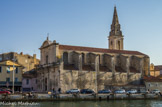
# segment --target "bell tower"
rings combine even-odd
[[[120,31],[120,26],[117,13],[116,6],[114,8],[113,21],[112,19],[111,30],[108,38],[109,42],[109,49],[119,50],[123,50],[124,46],[123,48],[123,38],[124,40],[122,33],[121,29]]]

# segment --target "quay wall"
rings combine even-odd
[[[0,97],[0,101],[29,101],[27,100],[34,101],[62,101],[79,100],[132,100],[149,99],[162,99],[162,96],[159,94],[154,94],[150,93],[148,94],[55,94],[57,95],[51,94],[34,94],[29,96],[28,94],[25,94],[3,95],[1,93]]]

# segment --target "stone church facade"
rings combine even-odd
[[[111,30],[108,38],[109,42],[109,49],[86,47],[77,46],[63,45],[58,43],[54,40],[52,43],[48,38],[44,42],[40,48],[41,54],[41,58],[40,65],[37,70],[37,77],[38,91],[49,91],[53,89],[58,90],[58,88],[61,88],[62,92],[74,88],[83,89],[87,88],[92,89],[95,91],[107,88],[111,88],[116,86],[137,85],[142,85],[143,76],[149,75],[149,67],[150,61],[149,56],[137,51],[132,51],[124,50],[123,43],[123,37],[118,19],[116,7],[114,9],[113,22],[112,20]]]

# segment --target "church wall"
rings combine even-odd
[[[120,55],[114,54],[114,56],[113,57],[107,54],[100,54],[100,56],[103,56],[103,60],[102,59],[99,61],[103,61],[112,71],[112,72],[100,72],[98,75],[101,73],[105,73],[104,76],[101,77],[104,79],[99,79],[101,82],[102,80],[102,82],[99,87],[104,88],[105,84],[108,85],[118,85],[135,84],[140,84],[141,80],[141,73],[129,73],[129,65],[132,65],[129,63],[139,63],[139,59],[141,58],[134,58],[132,61],[129,57],[131,56]],[[113,73],[114,73],[113,68],[113,64],[116,63],[116,65],[121,66],[121,68],[125,70],[125,72],[124,73],[118,72],[117,71],[114,75]],[[95,59],[95,53],[91,54],[93,53],[87,53],[87,55],[86,59],[90,61],[88,62],[94,63]],[[136,68],[141,66],[142,65],[138,64],[134,66],[136,67]],[[77,85],[72,85],[73,88],[77,87]],[[77,79],[73,77],[73,81]],[[72,76],[67,75],[70,77],[68,78],[72,78]],[[74,72],[78,72],[79,71],[75,71],[71,70]],[[95,72],[93,71],[88,71],[91,72]],[[92,82],[91,80],[91,82],[89,81],[91,84]],[[76,84],[75,82],[72,83]],[[70,85],[67,86],[70,87]],[[80,71],[83,72],[85,71]],[[109,78],[108,80],[106,79]],[[108,84],[105,83],[110,83]],[[93,88],[95,89],[94,86]],[[86,57],[86,54],[85,55]],[[112,60],[113,59],[115,60]],[[88,73],[87,74],[88,76]],[[106,82],[103,82],[104,81]],[[67,90],[67,87],[66,88]]]
[[[115,73],[113,80],[114,80],[112,84],[115,85],[123,85],[127,84],[127,73],[122,73],[116,72],[118,73]]]
[[[128,62],[127,64],[127,58],[129,57],[121,55],[120,56],[121,64],[120,65],[125,72],[127,72],[127,66]]]
[[[128,84],[138,85],[141,84],[142,74],[140,73],[130,73],[128,77]]]
[[[57,91],[60,86],[60,80],[59,76],[60,78],[59,74],[60,76],[59,71],[59,69],[54,67],[48,67],[50,68],[46,68],[38,70],[37,79],[37,87],[38,85],[37,91],[41,91],[39,92],[46,91],[51,91],[54,87],[55,91],[56,89]]]
[[[92,53],[89,53],[89,61],[91,66],[95,71],[95,66],[96,62],[95,64],[96,57],[96,54]]]
[[[115,55],[115,72],[127,72],[127,57],[120,54],[119,55]]]
[[[62,84],[61,87],[62,91],[65,92],[70,89],[76,88],[81,89],[88,89],[86,88],[93,89],[95,92],[96,90],[96,72],[94,71],[86,71],[66,70],[62,70],[61,77]],[[134,73],[130,74],[130,76],[128,79],[127,73],[115,73],[115,75],[113,78],[113,73],[111,72],[98,72],[97,81],[98,90],[106,89],[104,88],[107,86],[119,85],[136,84],[140,84],[141,73]]]
[[[49,74],[47,69],[44,69],[40,72],[43,72],[41,76],[38,76],[38,80],[39,79],[42,81],[38,84],[43,87],[45,83],[45,78],[48,78],[48,89],[46,90],[50,90],[54,88],[57,90],[60,87],[63,93],[65,91],[73,88],[77,88],[82,89],[87,88],[94,89],[92,90],[96,91],[96,72],[94,71],[87,71],[79,69],[77,70],[64,70],[63,67],[63,62],[61,62],[61,63],[57,69],[58,70],[55,70],[51,68],[49,70]],[[103,63],[112,70],[112,72],[102,71],[98,71],[97,82],[98,90],[105,89],[106,86],[125,85],[134,84],[138,84],[138,86],[141,82],[141,73],[137,73],[119,72],[114,72],[113,69],[113,64],[115,64],[119,65],[124,69],[128,68],[129,63],[131,64],[137,63],[139,62],[138,58],[136,58],[132,60],[131,61],[131,57],[129,61],[129,56],[113,54],[100,54],[100,63]],[[80,64],[79,61],[79,55],[84,52],[80,52],[68,51],[64,50],[64,51],[59,51],[59,54],[62,55],[63,53],[64,52],[68,52],[69,56],[70,63],[75,63]],[[87,53],[89,52],[85,53],[85,57],[86,61],[84,62],[95,63],[96,54],[97,55],[99,54],[97,53]],[[135,65],[135,67],[139,67],[139,65]],[[41,89],[39,90],[45,90],[45,88]],[[59,73],[58,71],[60,71],[60,75]]]
[[[47,64],[46,61],[47,56],[46,58],[47,55],[48,57],[48,64],[56,62],[60,59],[59,49],[58,45],[59,47],[59,45],[55,43],[51,43],[50,45],[46,47],[44,48],[40,48],[41,52],[40,51],[41,55],[40,54],[41,58],[40,64],[43,65]],[[44,45],[46,46],[46,44]]]
[[[135,68],[136,70],[140,71],[140,67],[141,69],[140,65],[141,67],[140,63],[141,65],[140,61],[141,63],[141,58],[134,56],[132,56],[131,59],[131,66]]]
[[[58,46],[54,45],[52,46],[41,50],[42,54],[40,55],[44,57],[49,54],[49,59],[51,56],[50,62],[54,62],[56,60],[60,59],[61,64],[60,62],[59,68],[57,68],[57,70],[53,68],[49,68],[49,72],[47,69],[43,69],[41,75],[38,76],[39,81],[40,79],[39,87],[38,87],[40,91],[45,91],[45,87],[47,84],[47,90],[51,91],[54,87],[56,91],[59,88],[61,88],[63,92],[64,92],[69,89],[76,88],[82,89],[84,88],[88,88],[92,89],[96,92],[96,74],[95,70],[97,70],[96,65],[97,67],[96,59],[99,54],[100,56],[100,65],[106,66],[108,68],[113,72],[102,71],[98,71],[97,82],[98,90],[104,89],[107,86],[123,85],[134,84],[140,84],[141,82],[141,73],[129,73],[129,66],[133,66],[138,69],[142,66],[146,66],[141,69],[143,69],[147,70],[149,60],[147,58],[141,62],[142,57],[141,56],[137,56],[132,58],[131,55],[121,54],[112,54],[114,53],[106,54],[97,52],[89,53],[91,52],[81,51],[60,50],[59,51]],[[78,67],[78,70],[64,70],[63,63],[63,52],[68,52],[68,56],[69,64],[74,64],[77,69]],[[81,60],[82,61],[80,56],[83,52],[84,54],[84,62],[85,64],[89,64],[93,67],[94,71],[88,71],[80,69],[81,64]],[[119,66],[124,70],[126,71],[124,72],[115,72],[115,66],[113,65]],[[44,63],[47,61],[45,59],[41,61]],[[47,83],[45,83],[45,78],[47,78]]]
[[[113,56],[111,55],[105,54],[104,53],[103,58],[104,65],[112,71],[113,69],[113,62],[114,64],[113,60]]]
[[[75,52],[72,52],[72,62],[75,66],[78,70],[79,68],[79,53]]]

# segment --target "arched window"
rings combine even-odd
[[[120,41],[118,41],[118,48],[120,51]]]
[[[82,54],[82,64],[84,64],[84,60],[85,56],[83,52]]]
[[[111,40],[111,45],[112,47],[113,43]]]
[[[68,64],[68,54],[69,53],[65,52],[63,54],[63,60],[64,64]]]

